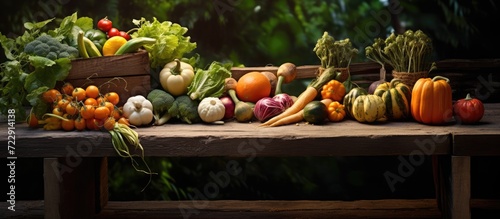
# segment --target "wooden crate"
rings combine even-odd
[[[150,74],[150,66],[148,53],[145,51],[139,51],[141,52],[116,56],[110,56],[81,59],[72,60],[72,67],[65,81],[70,82],[76,87],[85,87],[91,84],[93,84],[100,87],[103,94],[112,91],[117,92],[120,96],[120,101],[119,105],[123,105],[130,96],[137,95],[142,95],[146,96],[151,89]]]

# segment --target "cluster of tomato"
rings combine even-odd
[[[107,34],[108,38],[110,38],[114,36],[121,36],[125,38],[126,40],[130,40],[131,39],[130,35],[126,32],[125,31],[121,31],[115,27],[113,27],[112,21],[106,17],[101,19],[100,19],[97,24],[98,29],[99,29]]]
[[[121,97],[115,92],[101,93],[99,87],[94,85],[90,85],[85,88],[79,87],[75,87],[70,83],[67,82],[62,86],[61,91],[54,89],[50,89],[43,93],[42,100],[52,105],[52,112],[47,114],[48,118],[42,122],[50,128],[44,127],[46,129],[54,130],[61,129],[67,131],[77,130],[81,131],[86,130],[113,130],[116,122],[129,125],[128,120],[122,116],[122,109],[117,106]],[[30,121],[30,126],[36,126],[40,124],[39,122]]]

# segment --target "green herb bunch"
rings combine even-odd
[[[349,66],[352,59],[358,53],[357,49],[353,48],[351,41],[348,38],[341,40],[336,41],[333,37],[328,34],[328,32],[324,32],[323,36],[318,40],[313,50],[321,61],[321,67],[326,68],[332,67],[339,68],[346,68]]]
[[[409,72],[407,73],[426,71],[430,70],[431,66],[431,58],[433,50],[431,39],[421,30],[414,31],[408,30],[403,34],[397,36],[393,33],[384,40],[380,38],[375,39],[373,44],[365,48],[365,53],[367,58],[376,62],[382,65],[387,64],[391,65],[395,71],[402,72]]]

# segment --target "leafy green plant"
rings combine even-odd
[[[431,39],[421,30],[413,31],[408,29],[404,34],[398,35],[392,33],[389,37],[384,40],[377,38],[373,44],[365,48],[365,53],[368,58],[377,62],[383,66],[386,63],[391,65],[395,71],[402,72],[417,72],[430,70],[431,66],[431,58],[433,50]]]
[[[190,52],[196,48],[196,43],[191,42],[191,36],[185,36],[188,30],[187,28],[170,21],[165,21],[161,22],[155,17],[152,21],[142,18],[138,20],[134,19],[133,22],[137,27],[131,37],[149,37],[154,38],[157,40],[155,44],[151,45],[146,45],[144,46],[149,55],[151,67],[155,69],[161,67],[175,59],[182,59],[185,54]]]
[[[341,40],[336,40],[326,32],[324,32],[323,36],[318,40],[316,45],[313,50],[319,58],[321,63],[321,67],[326,68],[332,67],[337,68],[345,68],[349,67],[352,59],[357,55],[358,51],[357,49],[353,47],[351,42],[348,38]]]
[[[46,34],[54,38],[62,41],[74,38],[72,35],[72,29],[75,23],[92,25],[92,19],[84,18],[79,19],[75,13],[61,20],[60,25],[56,28],[47,30],[46,25],[52,22],[54,18],[35,23],[29,22],[24,23],[25,31],[23,35],[13,38],[9,38],[0,33],[0,42],[4,51],[7,60],[0,64],[0,78],[1,76],[0,92],[2,96],[0,99],[0,113],[6,115],[7,110],[12,109],[16,109],[16,119],[23,120],[26,118],[26,113],[25,106],[32,106],[35,114],[40,116],[47,111],[48,105],[42,101],[40,97],[42,93],[55,86],[57,81],[61,81],[65,79],[68,74],[71,67],[71,62],[69,57],[63,57],[52,60],[46,57],[30,54],[25,52],[25,47],[40,36]]]

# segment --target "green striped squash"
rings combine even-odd
[[[360,87],[355,87],[357,88],[352,88],[344,97],[343,103],[345,110],[350,117],[353,118],[352,107],[355,99],[359,96],[368,94],[366,90],[365,89]]]
[[[357,97],[354,101],[352,110],[354,118],[359,122],[366,123],[370,123],[378,121],[385,121],[386,119],[385,115],[386,107],[381,97],[373,94],[369,94],[363,95]]]
[[[386,82],[378,85],[374,92],[374,95],[380,96],[383,100],[386,106],[386,118],[394,120],[407,119],[411,117],[410,105],[411,101],[411,90],[408,86],[397,79],[393,79],[389,82]]]

